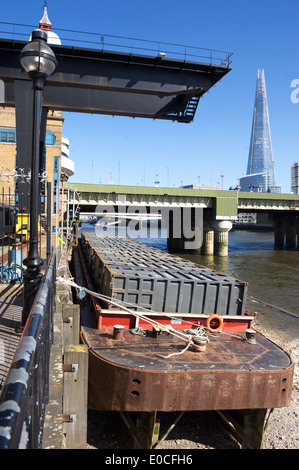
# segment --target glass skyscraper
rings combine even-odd
[[[291,192],[294,194],[299,194],[299,164],[298,162],[291,165]]]
[[[281,192],[280,187],[276,187],[275,181],[274,166],[270,128],[266,90],[264,70],[258,70],[254,109],[249,153],[246,176],[240,178],[239,184],[241,191],[272,192]]]

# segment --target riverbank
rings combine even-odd
[[[248,302],[257,306],[257,311],[255,324],[255,328],[289,353],[295,365],[292,398],[290,407],[285,408],[275,409],[270,417],[269,424],[263,443],[263,449],[299,449],[299,334],[298,330],[299,318],[294,316],[283,313],[268,307],[263,306],[262,312],[259,311],[259,306],[254,302]]]

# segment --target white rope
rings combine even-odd
[[[73,287],[86,292],[103,300],[108,302],[112,301],[111,297],[106,296],[103,294],[99,294],[95,292],[91,291],[84,287],[79,286],[74,283]],[[184,319],[184,323],[198,327],[196,328],[197,336],[199,333],[204,334],[209,334],[208,328],[203,325],[196,322],[191,322]],[[126,301],[117,301],[120,303],[116,304],[119,308],[124,308],[124,304],[131,307],[136,308],[136,304],[131,303]],[[142,306],[138,306],[138,309],[142,310],[151,314],[155,314],[159,315],[159,313],[155,311],[147,309],[147,308]],[[163,312],[163,315],[171,320],[176,320],[176,317],[165,312]],[[57,278],[57,280],[60,280],[65,283],[72,284],[64,278]],[[194,331],[192,333],[188,333],[194,335]],[[133,311],[127,310],[131,313]],[[215,333],[212,334],[216,337]],[[207,330],[204,333],[203,330]],[[72,279],[74,278],[69,278]]]
[[[181,351],[176,353],[172,353],[166,356],[161,355],[157,354],[157,356],[162,358],[165,359],[169,358],[173,356],[182,354],[189,348],[193,341],[192,340],[191,338],[190,340],[185,348]]]
[[[121,302],[136,308],[136,304],[132,304],[127,302],[121,301],[118,302],[114,301],[109,297],[90,290],[84,287],[80,286],[70,279],[68,280],[62,277],[57,277],[55,282],[60,282],[71,286],[75,288],[85,292],[95,297],[108,302],[114,305],[123,310],[128,312],[133,315],[137,318],[140,318],[150,323],[150,324],[158,326],[162,330],[166,331],[171,334],[185,340],[185,341],[189,341],[192,335],[186,335],[181,332],[177,335],[177,330],[170,326],[167,326],[148,318],[140,313],[136,313],[130,309],[124,306],[119,302]],[[219,331],[218,333],[210,333],[207,327],[203,325],[199,325],[196,323],[189,322],[185,319],[185,323],[192,325],[200,326],[200,329],[206,330],[203,334],[215,339],[218,337],[218,334],[225,335],[238,338],[243,340],[245,338],[241,334],[228,332]],[[141,309],[152,314],[158,313],[157,312],[149,310],[144,307],[140,306],[140,310]],[[174,319],[174,317],[164,312],[163,315],[170,319]]]
[[[182,351],[170,354],[166,356],[156,354],[158,355],[156,356],[166,359],[176,355],[180,355],[187,351],[192,344],[194,344],[192,334],[186,334],[180,331],[180,333],[171,326],[164,325],[154,320],[147,317],[139,312],[138,313],[122,305],[121,301],[117,301],[113,300],[109,297],[99,293],[91,291],[85,287],[80,286],[73,281],[73,278],[67,279],[63,277],[57,277],[56,281],[70,286],[85,292],[101,300],[103,300],[129,313],[137,318],[140,318],[152,325],[157,327],[161,330],[166,332],[188,343]],[[219,332],[226,335],[233,336],[243,339],[243,337],[236,333],[223,332]],[[158,313],[157,312],[149,310],[143,307],[139,307],[142,309],[152,314]],[[165,313],[162,314],[169,318],[173,319],[174,317]],[[200,332],[204,329],[207,330],[207,328],[200,324]],[[122,302],[135,307],[137,306],[135,304],[131,304],[127,302]],[[198,323],[189,323],[198,326]],[[207,331],[202,334],[206,337]],[[215,337],[214,333],[211,337]]]
[[[62,277],[57,277],[56,281],[73,287],[78,289],[83,290],[91,295],[95,296],[95,297],[108,302],[113,305],[118,307],[123,310],[128,312],[135,317],[140,318],[149,323],[156,326],[160,329],[165,331],[189,343],[192,339],[192,335],[187,335],[182,332],[177,332],[173,327],[164,325],[139,313],[137,313],[122,305],[118,302],[114,301],[106,296],[99,294],[88,289],[80,286],[70,279],[68,280]],[[152,312],[153,314],[156,312]]]

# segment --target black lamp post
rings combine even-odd
[[[31,42],[26,45],[21,52],[20,57],[20,61],[23,68],[28,74],[32,80],[33,84],[33,112],[32,141],[31,174],[30,211],[30,229],[29,250],[28,257],[23,261],[27,268],[24,278],[24,305],[22,315],[22,326],[24,326],[28,317],[42,277],[40,272],[40,268],[43,262],[39,256],[38,247],[38,225],[39,211],[40,191],[39,176],[41,115],[43,98],[44,83],[47,77],[55,71],[57,64],[56,58],[52,50],[47,44],[47,35],[45,31],[37,30],[32,32]]]

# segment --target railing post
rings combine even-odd
[[[87,403],[88,381],[88,348],[84,345],[69,345],[65,347],[64,356],[64,366],[63,364],[64,378],[63,409],[63,426],[65,437],[66,449],[79,449],[86,448],[87,436]]]
[[[47,182],[47,225],[46,223],[47,231],[47,254],[46,252],[47,257],[47,261],[49,261],[51,253],[51,234],[52,230],[51,213],[52,215],[51,206],[51,182]]]
[[[80,328],[80,306],[73,304],[62,304],[63,330],[63,337],[64,349],[67,345],[71,344],[75,345],[79,344]]]
[[[67,449],[75,449],[86,448],[87,436],[87,407],[88,385],[88,348],[84,345],[80,344],[80,305],[64,304],[62,306],[63,332],[63,432],[65,436],[65,444]]]

